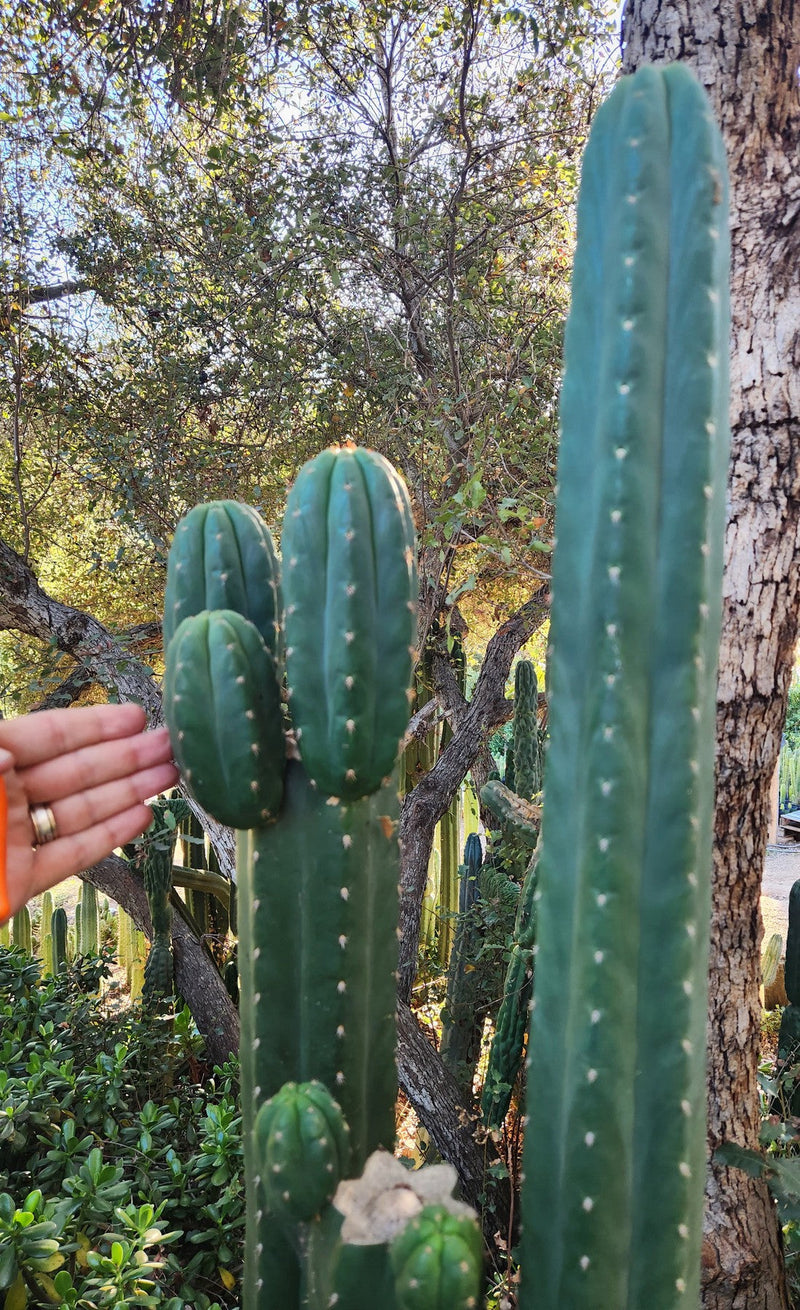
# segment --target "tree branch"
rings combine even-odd
[[[402,854],[398,993],[402,1001],[409,1002],[416,972],[422,903],[435,827],[476,759],[487,736],[508,719],[511,707],[503,693],[513,659],[519,648],[543,622],[548,612],[549,590],[544,584],[524,606],[501,626],[490,640],[472,698],[462,714],[453,737],[430,772],[421,779],[403,801],[399,830]]]
[[[492,1139],[478,1142],[475,1124],[464,1109],[457,1083],[430,1042],[425,1037],[412,1011],[402,1002],[398,1002],[397,1011],[398,1036],[397,1055],[399,1083],[423,1125],[429,1133],[442,1157],[456,1169],[464,1200],[481,1214],[487,1240],[491,1245],[497,1232],[510,1244],[510,1190],[508,1179],[494,1178],[487,1170],[500,1159]]]
[[[77,666],[33,708],[37,711],[70,706],[90,686],[97,681],[93,669],[81,663]],[[134,625],[119,634],[119,640],[126,649],[152,646],[155,641],[160,642],[161,622],[155,621]]]
[[[135,701],[143,706],[150,722],[156,724],[162,721],[161,699],[150,670],[101,624],[83,611],[53,599],[40,586],[30,566],[5,542],[0,539],[0,630],[13,629],[47,642],[74,658],[79,663],[92,670],[96,681],[126,701]]]
[[[0,291],[0,304],[3,309],[3,317],[10,317],[11,313],[19,313],[29,305],[53,301],[94,289],[92,283],[86,279],[77,280],[71,279],[54,284],[29,287],[20,287],[13,291]]]

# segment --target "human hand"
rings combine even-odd
[[[43,711],[0,722],[0,812],[4,785],[6,804],[5,881],[3,877],[3,835],[0,830],[0,924],[34,896],[63,879],[85,869],[144,831],[153,818],[144,800],[174,785],[178,780],[166,728],[145,732],[145,714],[138,705],[124,704]],[[47,837],[51,815],[55,825],[55,836]],[[30,814],[37,809],[38,834]]]

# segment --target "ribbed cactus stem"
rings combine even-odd
[[[51,891],[46,891],[42,897],[40,928],[40,954],[42,961],[42,975],[53,975],[52,936],[53,896]]]
[[[80,955],[97,954],[99,950],[100,933],[99,920],[99,909],[96,889],[93,884],[83,881],[79,903],[80,911],[80,927],[78,952]]]
[[[698,1306],[705,1156],[705,1048],[716,678],[727,457],[728,258],[725,153],[703,92],[686,68],[651,66],[620,82],[595,118],[583,165],[571,307],[566,336],[552,610],[548,749],[539,872],[541,892],[524,1163],[521,1310],[676,1310]]]
[[[537,859],[535,854],[530,860],[517,902],[509,961],[505,976],[502,1000],[495,1024],[495,1031],[489,1055],[481,1105],[483,1120],[488,1128],[500,1129],[508,1112],[515,1083],[522,1063],[529,1004],[533,987],[536,934],[536,901],[538,885]]]
[[[143,1001],[148,1005],[157,1003],[158,999],[171,994],[173,987],[173,965],[171,935],[172,914],[171,903],[173,853],[178,834],[177,821],[185,817],[188,811],[188,803],[181,797],[158,801],[153,804],[154,822],[143,841],[142,873],[150,911],[153,930],[151,946],[144,969]]]
[[[514,789],[524,799],[530,800],[541,790],[542,778],[542,758],[538,724],[538,682],[535,667],[531,661],[522,658],[516,666],[513,731]]]
[[[252,1107],[274,1094],[288,1081],[320,1080],[338,1098],[350,1129],[354,1172],[359,1172],[372,1150],[393,1147],[396,1074],[394,1061],[397,939],[397,791],[394,779],[372,797],[346,803],[326,796],[310,784],[301,763],[290,761],[286,773],[284,806],[279,823],[241,837],[239,850],[241,1035],[244,1130],[247,1135],[253,1123]],[[274,1273],[274,1252],[259,1225],[248,1230],[248,1262],[251,1305],[282,1306],[280,1299],[256,1301],[257,1281],[262,1280],[262,1297]],[[256,1196],[258,1185],[249,1178],[249,1195]]]
[[[134,957],[133,948],[133,939],[135,930],[133,921],[124,909],[120,907],[117,914],[117,955],[120,966],[125,969],[127,982],[130,986],[130,972]]]
[[[441,967],[447,968],[454,942],[460,891],[458,849],[459,813],[459,802],[457,794],[438,824],[438,836],[440,856],[439,883],[439,924],[438,957]]]
[[[480,945],[480,937],[475,920],[474,908],[480,896],[480,882],[483,854],[480,838],[474,833],[467,838],[464,853],[464,863],[459,869],[459,910],[452,953],[449,962],[445,1004],[442,1014],[442,1036],[440,1052],[444,1063],[456,1077],[466,1101],[470,1101],[475,1067],[479,1053],[483,1014],[476,1015],[477,992],[480,975],[474,966]]]
[[[66,910],[60,906],[54,910],[52,920],[52,943],[53,973],[56,975],[67,967],[68,957],[68,922]]]
[[[32,928],[30,912],[27,906],[22,906],[12,917],[12,938],[14,946],[30,955],[32,951]]]

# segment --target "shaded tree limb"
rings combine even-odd
[[[89,687],[97,682],[93,669],[84,663],[78,663],[67,676],[33,708],[37,711],[70,706]],[[134,625],[117,634],[117,638],[126,649],[134,649],[152,646],[157,640],[160,644],[161,622],[155,621]]]
[[[457,721],[453,737],[430,772],[421,779],[403,800],[399,830],[402,855],[398,992],[400,999],[408,1004],[416,972],[422,901],[436,824],[448,808],[458,788],[477,758],[488,734],[508,719],[512,707],[505,697],[505,686],[515,653],[547,617],[549,592],[544,583],[525,604],[498,629],[489,642],[472,698],[465,708],[455,714]]]
[[[126,701],[133,701],[142,705],[151,724],[162,722],[161,699],[150,670],[100,623],[85,612],[54,599],[41,588],[30,565],[0,538],[0,630],[14,629],[51,644],[94,672],[94,680]]]
[[[481,1143],[476,1136],[476,1124],[464,1108],[458,1084],[422,1031],[412,1011],[400,1000],[397,1006],[397,1059],[399,1084],[444,1159],[456,1169],[463,1198],[481,1214],[486,1239],[491,1245],[497,1233],[510,1245],[511,1199],[509,1180],[496,1178],[488,1173],[489,1166],[501,1162],[496,1147],[489,1136]]]

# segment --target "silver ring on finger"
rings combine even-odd
[[[39,846],[55,840],[58,836],[57,824],[52,808],[46,803],[29,807],[30,817],[35,836],[34,846]]]

